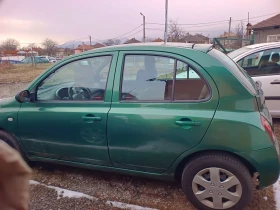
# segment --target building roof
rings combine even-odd
[[[165,41],[159,38],[156,39],[151,42],[162,42]]]
[[[134,38],[132,38],[128,40],[123,44],[139,43],[140,43],[142,42]]]
[[[217,37],[219,38],[232,37],[238,37],[238,35],[237,34],[232,32],[228,33],[229,32],[225,32],[219,36]]]
[[[188,42],[202,42],[209,41],[209,38],[205,36],[204,36],[201,34],[194,34],[196,35],[187,34],[186,38],[185,36],[185,41]]]
[[[252,26],[252,29],[255,29],[268,28],[280,26],[280,13],[276,15],[260,22]]]
[[[75,50],[83,50],[84,48],[85,51],[93,49],[93,46],[87,45],[85,43],[83,47],[83,45],[79,45]]]
[[[94,48],[99,48],[104,47],[106,46],[100,43],[97,43],[91,46]]]

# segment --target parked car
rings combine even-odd
[[[267,106],[273,118],[280,118],[280,42],[274,42],[268,43],[256,44],[244,47],[236,50],[227,55],[239,64],[242,68],[246,70],[248,74],[252,77],[254,81],[260,81],[262,84],[262,88],[264,92],[265,97]]]
[[[12,64],[22,64],[22,62],[17,60],[0,60],[0,64],[3,63],[7,63],[5,62]]]
[[[49,62],[46,58],[38,56],[33,56],[35,57],[27,57],[22,60],[22,63],[25,64],[30,64],[32,63],[32,59],[34,59],[34,62],[37,63],[49,63]]]
[[[49,61],[47,62],[54,63],[57,61],[54,57],[48,56],[40,56],[38,57],[43,58],[47,60]]]
[[[276,183],[279,176],[279,145],[272,128],[272,119],[266,105],[260,85],[247,76],[242,68],[226,55],[207,44],[167,43],[121,45],[101,48],[70,56],[55,64],[38,77],[25,89],[12,98],[1,100],[0,107],[0,138],[19,151],[28,161],[43,161],[117,172],[122,172],[133,175],[139,175],[170,180],[179,180],[188,199],[199,209],[242,209],[251,201],[253,190],[252,177],[256,171],[259,175],[258,190]]]

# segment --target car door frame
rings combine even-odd
[[[26,90],[29,90],[31,94],[31,100],[28,102],[21,103],[21,107],[18,112],[18,115],[20,115],[20,112],[24,106],[29,106],[25,104],[32,104],[35,106],[40,106],[40,104],[76,104],[81,103],[94,105],[92,104],[107,104],[109,108],[107,114],[107,118],[111,106],[111,102],[113,87],[114,78],[118,59],[119,52],[115,50],[110,51],[94,52],[63,60],[60,62],[54,65],[49,69],[40,75],[30,83]],[[88,100],[84,101],[77,100],[77,101],[56,100],[44,101],[37,101],[36,99],[37,89],[40,84],[47,78],[56,71],[60,69],[64,66],[73,62],[89,58],[99,57],[101,56],[112,56],[111,65],[110,65],[106,84],[105,91],[105,96],[103,101],[92,101]],[[41,156],[41,157],[29,152],[24,143],[21,137],[20,131],[17,131],[20,137],[20,141],[23,148],[26,152],[27,156],[31,159],[44,158],[53,158],[51,157]],[[111,162],[107,162],[107,166],[111,166]],[[107,128],[106,131],[106,140],[107,142]],[[107,153],[108,151],[108,143],[107,145]],[[108,160],[110,158],[108,154]],[[107,126],[107,119],[106,124]],[[18,127],[19,129],[19,124]]]
[[[209,126],[211,125],[211,122],[214,116],[219,103],[219,93],[216,85],[212,77],[208,73],[201,65],[190,58],[186,56],[179,54],[174,53],[176,52],[164,52],[156,50],[123,50],[119,52],[119,56],[115,78],[113,90],[112,105],[111,110],[113,110],[114,103],[125,104],[126,102],[120,100],[120,94],[122,82],[123,72],[124,63],[126,55],[148,55],[161,56],[171,58],[175,60],[182,61],[186,63],[198,71],[197,73],[204,79],[207,84],[209,88],[210,93],[210,97],[206,99],[200,100],[183,100],[179,101],[170,100],[146,101],[144,100],[140,102],[138,101],[130,101],[131,104],[140,103],[155,104],[159,105],[164,103],[168,103],[168,105],[175,105],[179,106],[188,103],[192,104],[203,103],[208,102],[212,100],[212,103],[216,105],[213,109],[213,114],[210,121]],[[112,149],[110,149],[110,134],[108,133],[108,141],[109,151],[112,163],[115,167],[131,169],[131,170],[144,171],[155,173],[162,173],[166,171],[168,167],[166,168],[139,167],[134,167],[133,165],[129,165],[119,164],[114,161],[114,156],[112,153]],[[194,147],[200,143],[203,137],[193,144],[192,147]],[[109,111],[108,124],[108,129],[110,133],[110,113]],[[175,159],[181,154],[177,154]],[[209,127],[205,131],[206,134]],[[169,167],[172,165],[170,163]]]

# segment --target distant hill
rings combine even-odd
[[[58,45],[58,47],[63,48],[70,48],[72,49],[74,45],[74,49],[76,48],[84,42],[84,44],[90,45],[89,44],[91,43],[88,41],[68,41],[70,42],[66,42],[62,44]],[[120,39],[122,44],[123,43],[128,39],[128,38],[125,37]],[[93,45],[97,43],[96,41],[92,41],[92,45]],[[98,42],[101,43],[103,42]]]

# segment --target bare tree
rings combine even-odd
[[[106,46],[108,46],[116,45],[120,44],[121,41],[118,39],[108,39],[102,43]]]
[[[168,27],[169,25],[168,34],[168,41],[173,42],[183,42],[184,36],[185,38],[186,32],[182,29],[183,28],[179,26],[177,20],[171,20],[173,19],[169,20],[169,24]]]
[[[241,40],[237,40],[235,44],[235,47],[240,48],[238,47],[242,47],[242,40],[244,37],[245,33],[245,29],[243,21],[239,21],[241,22],[236,26],[235,31],[235,32],[237,35],[238,39],[239,39]]]
[[[12,38],[9,38],[7,39],[1,43],[1,48],[4,50],[17,50],[20,46],[19,42],[16,40]]]
[[[57,47],[57,43],[54,41],[48,38],[44,40],[42,44],[44,48],[45,53],[50,56],[53,55],[54,55],[55,52]]]
[[[37,45],[34,43],[30,43],[30,45],[29,43],[27,47],[30,48],[37,48]]]

